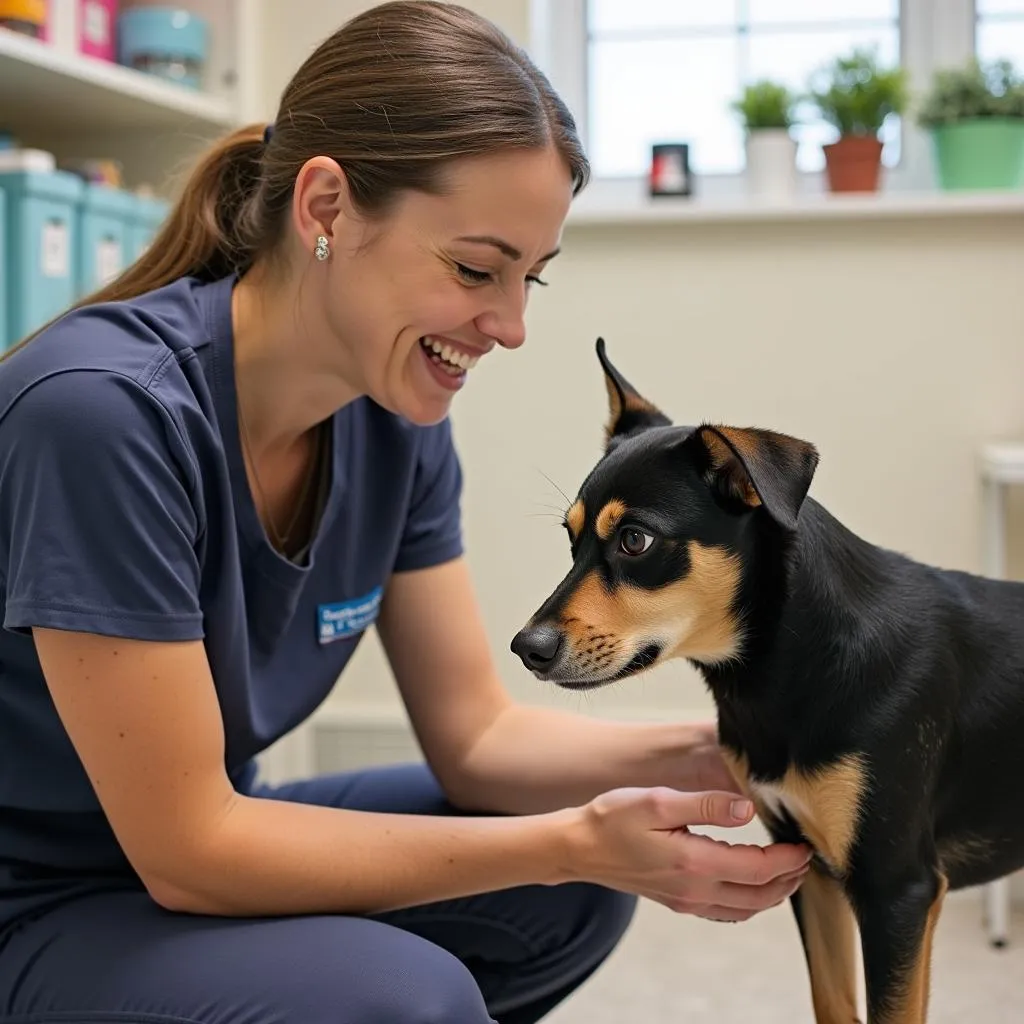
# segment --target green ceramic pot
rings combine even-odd
[[[1024,118],[979,118],[958,123],[939,126],[932,129],[933,147],[940,186],[946,190],[1016,189],[1024,186]]]

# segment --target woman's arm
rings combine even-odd
[[[604,721],[549,708],[514,703],[500,681],[466,564],[461,558],[433,568],[399,574],[390,581],[377,627],[424,753],[449,798],[461,807],[504,813],[531,814],[583,803],[606,791],[623,786],[669,786],[683,790],[735,790],[735,785],[717,754],[712,728],[696,723],[635,724]]]
[[[35,629],[35,642],[53,700],[122,847],[155,901],[172,910],[229,915],[377,911],[520,884],[560,882],[581,868],[575,862],[570,870],[569,836],[578,830],[580,813],[497,819],[389,815],[332,809],[238,795],[225,774],[222,724],[210,671],[201,641],[163,643],[123,640],[61,630]]]

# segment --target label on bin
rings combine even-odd
[[[102,287],[117,277],[123,269],[122,247],[119,241],[115,239],[104,239],[97,244],[96,253],[96,263],[97,285]]]
[[[67,278],[70,273],[70,257],[67,225],[59,221],[48,221],[43,226],[41,244],[41,270],[44,277],[53,278]]]

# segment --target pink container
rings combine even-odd
[[[118,0],[78,0],[77,21],[78,47],[82,54],[113,62],[116,60],[116,30],[118,7]]]

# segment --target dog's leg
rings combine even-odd
[[[840,884],[812,867],[799,889],[791,899],[807,961],[816,1024],[854,1024],[858,1021],[856,995],[857,973],[855,916]]]
[[[869,1024],[923,1024],[927,1021],[933,936],[948,886],[946,877],[930,869],[924,877],[909,880],[895,887],[881,887],[861,902],[859,916],[863,948]]]

